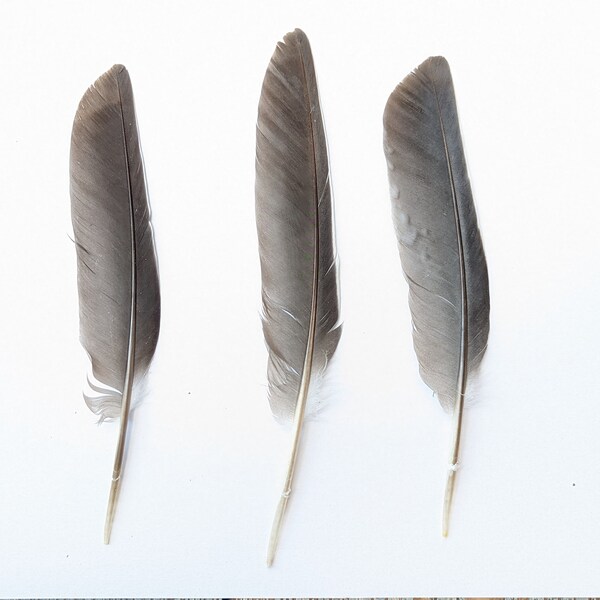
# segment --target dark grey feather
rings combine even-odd
[[[447,61],[442,56],[428,59],[398,85],[388,100],[384,115],[384,148],[387,160],[393,216],[403,270],[409,285],[409,300],[413,324],[413,338],[423,380],[434,391],[445,408],[450,411],[466,389],[467,381],[477,370],[487,346],[490,310],[487,268],[464,156],[451,74]]]
[[[269,353],[268,374],[270,403],[274,415],[281,419],[290,419],[294,414],[309,341],[313,291],[316,299],[316,315],[311,375],[313,382],[323,371],[336,349],[340,336],[337,261],[334,236],[333,213],[326,140],[319,102],[316,77],[309,43],[304,33],[297,29],[279,43],[271,60],[264,79],[258,110],[256,160],[256,214],[262,277],[263,329]]]
[[[153,234],[131,84],[127,70],[122,65],[115,65],[88,89],[81,101],[75,117],[72,131],[70,167],[72,219],[77,251],[81,341],[91,359],[94,377],[108,388],[101,397],[86,400],[91,409],[102,418],[119,417],[128,367],[132,370],[132,383],[145,374],[155,351],[159,332],[160,314],[160,294]],[[128,354],[131,343],[134,349],[128,362]]]

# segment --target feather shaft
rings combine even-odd
[[[122,127],[125,161],[126,165],[129,206],[131,249],[131,294],[130,317],[127,356],[127,361],[121,410],[118,440],[116,449],[104,531],[104,543],[109,544],[119,495],[125,448],[133,387],[133,379],[135,368],[136,329],[137,311],[137,286],[135,218],[133,197],[131,191],[131,185],[127,141],[122,111],[121,113]],[[121,96],[119,88],[119,101],[122,102]]]
[[[441,136],[442,137],[453,207],[456,230],[456,236],[460,278],[461,302],[460,325],[460,354],[457,378],[457,399],[453,410],[452,429],[452,439],[449,465],[443,505],[442,524],[442,536],[447,538],[448,532],[450,515],[459,460],[462,424],[464,409],[464,397],[466,392],[467,378],[466,366],[468,342],[468,300],[466,283],[465,259],[458,201],[456,188],[448,144],[437,90],[434,84],[434,90],[438,112]]]
[[[459,464],[460,446],[463,419],[464,405],[464,394],[461,394],[453,411],[452,436],[451,448],[443,506],[442,523],[442,536],[447,538],[448,534],[451,508],[454,492],[454,488]]]
[[[306,352],[294,418],[292,447],[283,489],[276,511],[269,541],[267,556],[267,566],[272,566],[279,540],[283,520],[292,489],[292,485],[296,462],[300,445],[300,441],[307,401],[311,376],[314,350],[318,300],[319,252],[319,234],[318,219],[315,219],[315,248],[313,262],[313,276],[310,318]]]

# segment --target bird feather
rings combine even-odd
[[[160,297],[157,263],[131,82],[127,70],[121,65],[115,65],[88,89],[81,100],[74,120],[71,139],[70,180],[72,219],[77,255],[80,327],[80,339],[91,360],[93,376],[97,382],[90,387],[100,395],[86,397],[87,404],[101,420],[121,418],[119,442],[115,464],[115,475],[119,482],[127,424],[134,385],[139,383],[147,371],[155,351],[159,332],[160,316]]]
[[[309,42],[305,34],[298,28],[284,37],[275,50],[265,76],[259,103],[256,139],[256,215],[262,280],[263,330],[269,355],[267,373],[271,408],[276,418],[283,421],[294,421],[296,425],[292,463],[294,462],[308,393],[314,394],[317,382],[335,351],[340,337],[337,256],[334,235],[333,209],[326,138],[320,107],[316,76]]]
[[[403,271],[409,287],[409,302],[413,325],[413,340],[422,379],[434,391],[443,407],[455,415],[456,455],[450,462],[456,468],[463,404],[467,386],[477,371],[487,346],[490,308],[487,267],[464,155],[452,79],[447,61],[442,57],[432,57],[425,61],[399,84],[388,99],[384,114],[384,149],[387,160],[393,219]]]

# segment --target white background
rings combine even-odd
[[[599,4],[592,2],[315,2],[27,2],[0,2],[0,387],[0,596],[332,596],[337,595],[460,596],[600,596],[600,267],[599,217],[600,129]],[[287,460],[290,434],[273,421],[266,398],[266,355],[260,325],[260,277],[254,216],[254,149],[256,110],[263,76],[276,42],[296,26],[304,29],[312,43],[329,140],[336,205],[344,330],[330,384],[328,409],[306,427],[295,488],[274,567],[265,567],[266,543]],[[428,55],[446,55],[452,68],[469,168],[489,266],[492,304],[490,344],[475,394],[480,400],[467,414],[462,458],[449,539],[440,536],[440,518],[451,423],[420,379],[412,344],[407,295],[391,223],[381,123],[384,104],[395,85]],[[160,340],[148,383],[149,395],[135,415],[128,461],[111,544],[101,542],[117,429],[115,423],[97,427],[81,396],[86,363],[79,343],[75,252],[71,240],[68,162],[71,122],[83,91],[116,61],[128,66],[135,92],[160,263],[163,314]]]

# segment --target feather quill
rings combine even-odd
[[[141,382],[148,369],[156,348],[160,321],[160,299],[158,273],[142,157],[130,79],[127,70],[121,65],[115,65],[92,85],[83,96],[75,116],[71,137],[70,180],[72,219],[77,254],[80,328],[80,339],[91,360],[93,376],[101,385],[91,384],[92,390],[99,394],[95,397],[86,396],[86,403],[101,420],[121,418],[104,533],[104,542],[109,544],[122,473],[128,422],[134,387]]]
[[[308,395],[313,396],[319,380],[336,349],[340,337],[337,259],[334,236],[333,212],[326,141],[311,50],[307,37],[301,30],[297,29],[284,37],[275,50],[265,75],[258,108],[256,158],[256,213],[262,281],[263,329],[269,355],[267,371],[271,409],[278,420],[292,422],[294,431],[292,449],[283,491],[276,511],[268,549],[267,564],[272,564],[277,546],[282,520],[290,493]]]
[[[442,406],[453,415],[453,430],[450,461],[443,510],[443,536],[447,535],[450,510],[459,457],[460,437],[466,388],[477,371],[487,346],[489,327],[489,308],[488,273],[464,156],[451,74],[447,61],[440,56],[426,60],[399,84],[389,98],[384,113],[384,149],[387,160],[393,218],[403,270],[409,286],[409,302],[413,325],[413,339],[422,379],[436,394]]]

